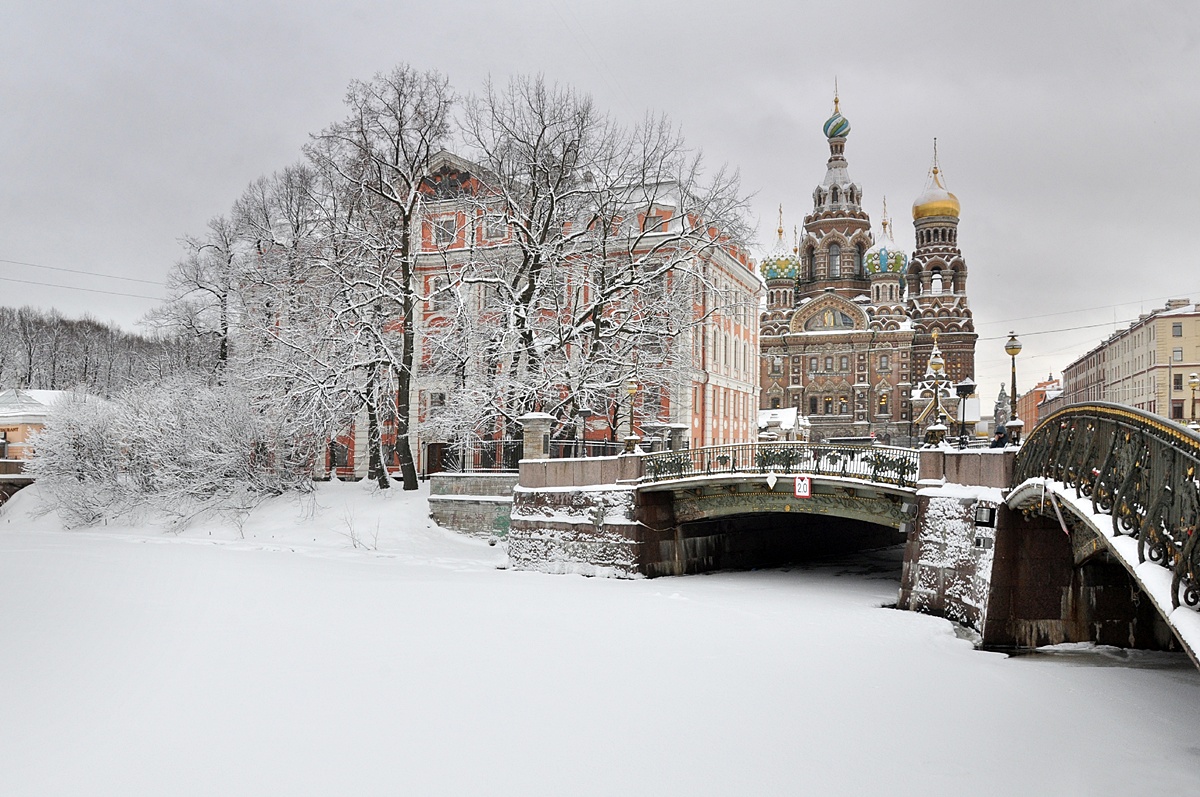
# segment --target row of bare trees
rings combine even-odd
[[[0,307],[0,388],[51,390],[76,389],[98,396],[112,396],[132,386],[209,366],[203,346],[192,340],[179,340],[129,333],[114,325],[102,323],[92,318],[68,319],[55,310],[44,311],[28,307],[16,308]]]

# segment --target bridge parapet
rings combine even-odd
[[[1200,609],[1200,534],[1196,534],[1200,513],[1200,436],[1178,423],[1128,406],[1097,402],[1069,406],[1050,415],[1031,433],[1017,458],[1013,483],[1039,477],[1060,482],[1075,491],[1077,497],[1091,499],[1093,513],[1110,515],[1113,535],[1136,538],[1139,564],[1149,560],[1172,572],[1171,596],[1173,608],[1182,604]]]
[[[860,479],[877,483],[906,487],[915,486],[918,469],[918,452],[913,449],[885,446],[851,445],[833,445],[803,442],[778,442],[713,446],[689,450],[660,452],[642,457],[644,474],[641,478],[642,483],[723,474],[764,474],[773,472],[783,474],[802,474]]]

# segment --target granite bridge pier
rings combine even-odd
[[[1119,405],[1092,404],[1067,407],[1045,419],[1018,449],[907,448],[791,442],[754,443],[582,459],[548,459],[548,432],[534,418],[526,424],[525,451],[509,517],[508,542],[511,568],[617,577],[677,576],[720,569],[774,566],[816,557],[903,543],[905,554],[897,607],[945,617],[974,633],[981,646],[1008,650],[1084,640],[1126,647],[1185,650],[1196,662],[1200,642],[1200,554],[1195,533],[1200,506],[1200,436],[1170,421]]]

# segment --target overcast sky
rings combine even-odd
[[[911,202],[924,186],[935,135],[946,182],[963,204],[959,239],[969,270],[968,290],[978,329],[977,377],[987,404],[1009,372],[1002,341],[1015,328],[1026,346],[1018,362],[1021,391],[1096,344],[1121,323],[1176,296],[1200,300],[1200,188],[1196,139],[1200,132],[1200,4],[1193,2],[820,3],[636,2],[380,2],[374,1],[114,2],[27,3],[6,9],[0,39],[6,59],[0,85],[0,259],[149,281],[116,280],[0,262],[0,304],[39,306],[133,326],[154,300],[13,282],[22,280],[152,297],[180,251],[178,239],[227,209],[250,180],[294,162],[309,134],[340,118],[345,85],[404,62],[445,72],[460,93],[475,92],[485,79],[534,72],[592,94],[599,106],[630,122],[649,109],[667,113],[711,162],[736,165],[754,199],[761,248],[771,246],[778,203],[784,206],[787,227],[801,223],[828,153],[820,126],[830,113],[835,75],[852,130],[845,153],[877,230],[884,195],[901,244],[912,250]]]

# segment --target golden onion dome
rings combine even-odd
[[[946,189],[942,182],[939,167],[933,166],[931,180],[924,191],[914,203],[912,211],[914,220],[928,217],[941,216],[959,217],[961,207],[957,197]]]

